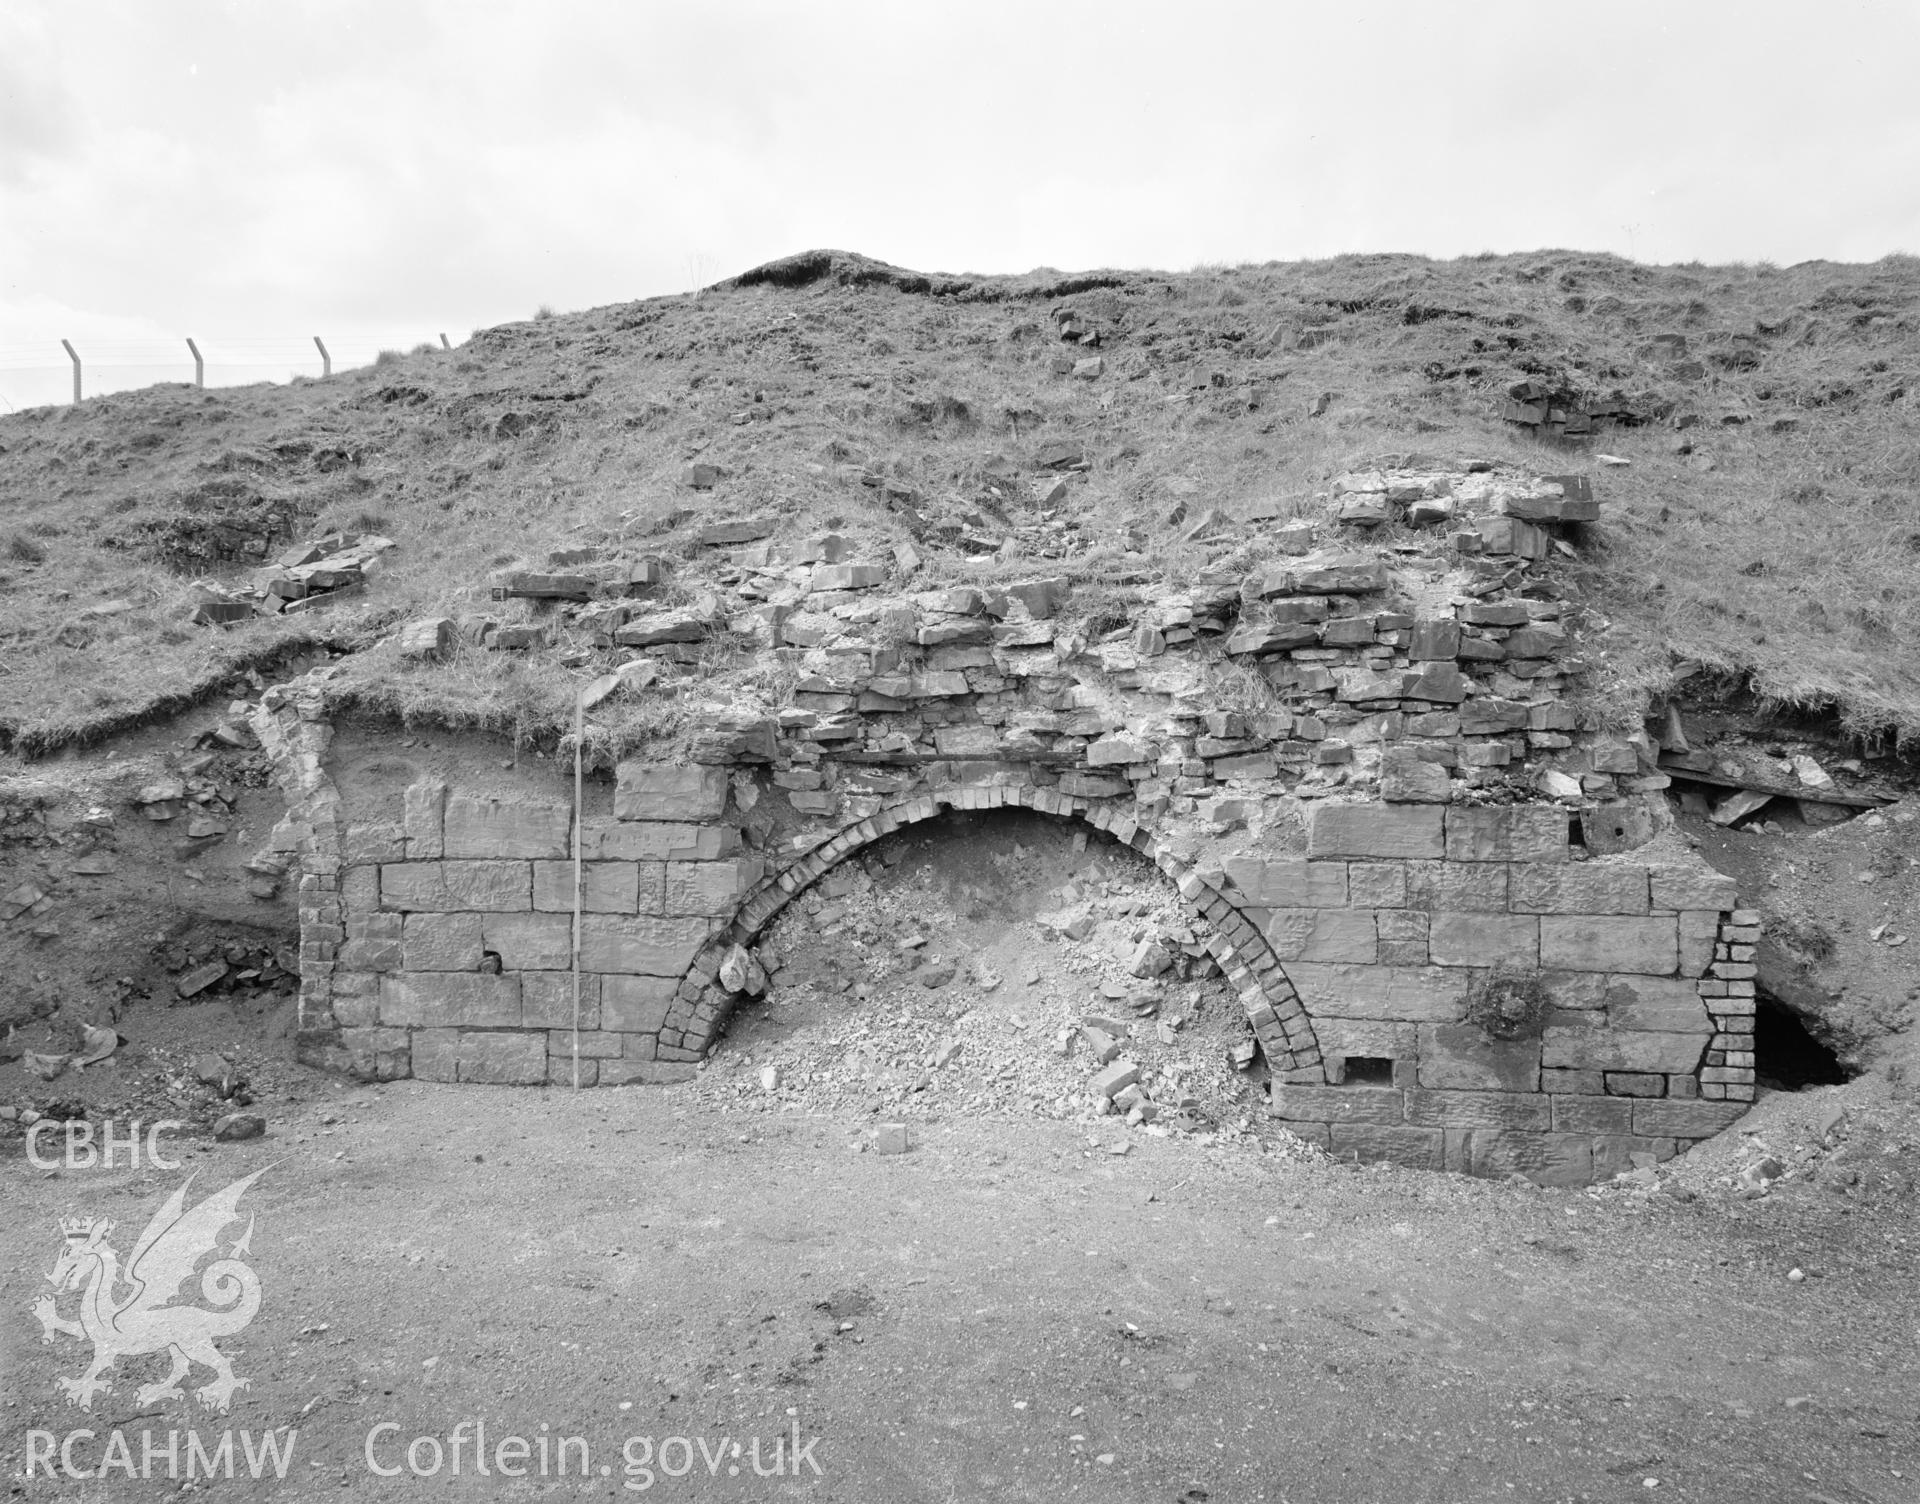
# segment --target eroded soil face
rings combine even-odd
[[[1914,946],[1920,946],[1920,801],[1909,799],[1837,824],[1809,826],[1789,814],[1768,812],[1768,818],[1729,829],[1683,814],[1683,827],[1712,865],[1736,878],[1764,915],[1760,985],[1830,1047],[1849,1071],[1878,1070],[1911,1081],[1920,1070],[1920,1046],[1913,1031],[1920,991]]]

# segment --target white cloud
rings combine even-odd
[[[0,345],[45,304],[168,329],[286,334],[358,327],[436,331],[673,290],[811,245],[836,245],[931,269],[979,271],[1281,259],[1363,249],[1455,254],[1556,245],[1674,259],[1868,258],[1920,243],[1919,124],[1899,106],[1920,20],[1910,9],[1836,3],[1815,24],[1778,0],[1622,1],[1605,13],[1545,11],[1517,0],[1385,0],[1349,5],[980,2],[960,10],[878,3],[512,4],[446,0],[291,0],[270,6],[120,4],[37,7],[13,18],[0,58]]]

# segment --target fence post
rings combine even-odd
[[[451,346],[447,336],[444,332],[440,332],[439,336],[443,349],[450,350]]]
[[[204,388],[204,363],[193,338],[187,337],[186,342],[194,360],[195,370],[195,385],[199,388]]]
[[[323,364],[323,378],[331,376],[331,359],[326,347],[322,340],[319,336],[314,336],[314,342],[322,358]]]
[[[73,371],[73,401],[76,406],[82,402],[82,367],[81,358],[69,341],[63,338],[61,342],[72,363]]]

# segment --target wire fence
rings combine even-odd
[[[0,343],[0,411],[17,411],[172,383],[203,387],[231,387],[266,382],[288,382],[301,377],[320,378],[373,363],[386,350],[453,349],[456,342],[445,333],[390,329],[305,338],[235,336],[214,338],[70,340]]]

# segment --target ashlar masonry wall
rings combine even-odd
[[[576,1016],[573,971],[574,847],[571,805],[464,792],[428,779],[405,790],[403,819],[347,822],[340,833],[337,938],[326,986],[309,989],[313,1015],[302,1024],[336,1030],[330,1063],[363,1076],[519,1084],[572,1081]],[[719,819],[729,791],[724,768],[661,769],[645,789],[623,786],[619,817],[582,824],[579,1038],[584,1084],[668,1082],[689,1077],[703,1046],[665,1028],[682,980],[712,932],[725,925],[765,872],[762,859],[743,853],[738,829]]]
[[[1730,1124],[1752,1098],[1753,964],[1758,915],[1737,909],[1733,883],[1699,865],[1657,865],[1626,855],[1572,862],[1566,814],[1553,806],[1464,807],[1321,803],[1308,814],[1309,845],[1305,858],[1230,864],[1235,886],[1264,906],[1266,930],[1313,1023],[1326,1063],[1326,1083],[1276,1086],[1272,1111],[1331,1149],[1422,1166],[1578,1184],[1629,1168],[1635,1153],[1659,1159]],[[1540,975],[1552,1006],[1538,1036],[1501,1041],[1464,1019],[1470,990],[1495,962]],[[1347,1081],[1347,1061],[1392,1061],[1390,1085]]]
[[[757,934],[787,901],[868,842],[948,808],[1019,807],[1089,821],[1154,858],[1205,922],[1205,949],[1236,985],[1273,1072],[1272,1113],[1335,1152],[1485,1175],[1518,1171],[1542,1182],[1581,1183],[1628,1168],[1637,1153],[1661,1159],[1731,1123],[1751,1097],[1754,915],[1737,910],[1730,881],[1702,867],[1617,856],[1574,861],[1567,812],[1556,805],[1452,806],[1325,800],[1306,808],[1304,853],[1231,858],[1220,872],[1199,873],[1119,802],[1066,795],[1004,766],[878,807],[775,870],[743,846],[741,823],[772,785],[766,772],[629,762],[620,768],[611,813],[583,821],[579,1071],[588,1086],[684,1080],[724,1026]],[[426,779],[406,789],[399,819],[335,820],[338,872],[302,878],[308,1056],[360,1076],[516,1084],[571,1081],[575,1067],[572,956],[573,847],[571,806],[469,793]],[[1540,973],[1553,1007],[1536,1035],[1501,1041],[1465,1019],[1470,991],[1495,962]],[[1353,1078],[1354,1061],[1387,1062],[1384,1083]],[[317,809],[339,809],[338,797],[321,789]]]
[[[303,1037],[309,1059],[363,1076],[526,1084],[572,1081],[576,1068],[572,958],[572,813],[569,806],[469,794],[426,779],[405,790],[403,819],[334,820],[339,876],[303,879]],[[1150,854],[1177,884],[1209,935],[1204,951],[1239,986],[1269,1062],[1286,1079],[1325,1079],[1306,1017],[1254,924],[1125,814],[1028,783],[959,786],[889,803],[815,844],[776,873],[742,848],[741,806],[757,804],[757,780],[713,766],[622,764],[610,817],[582,821],[579,1070],[584,1085],[685,1080],[721,1030],[754,961],[747,947],[786,902],[864,844],[950,808],[1019,807],[1086,821]],[[323,793],[317,802],[338,812],[338,793]]]

